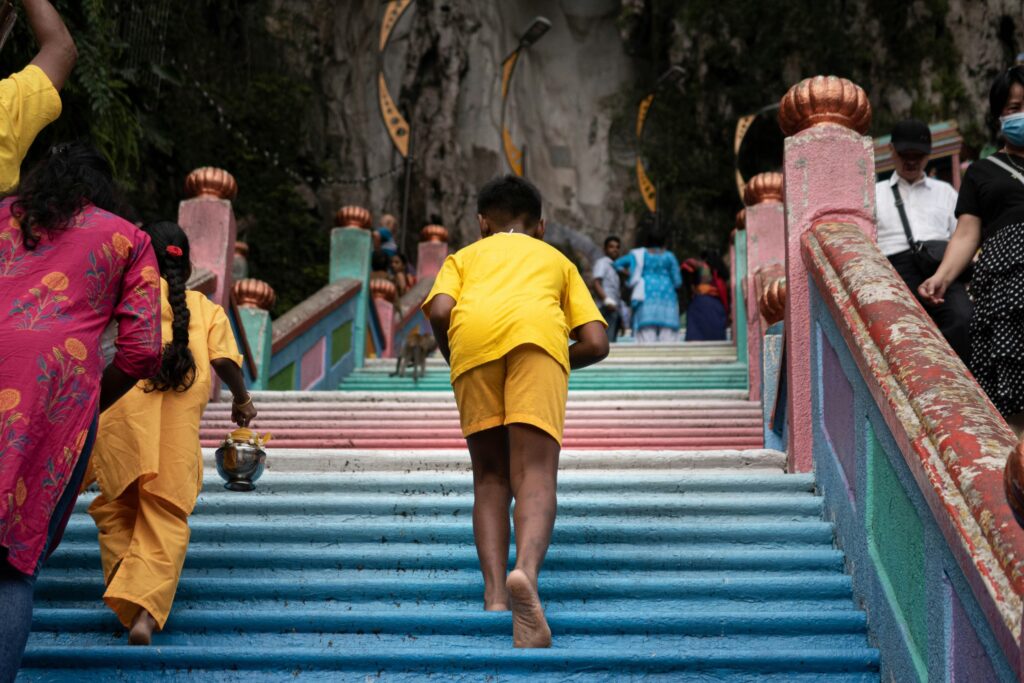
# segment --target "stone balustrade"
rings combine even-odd
[[[1021,645],[1024,610],[1024,533],[1016,522],[1024,520],[1024,449],[875,244],[873,143],[865,134],[872,114],[865,93],[853,83],[836,77],[818,77],[798,83],[782,100],[778,117],[785,134],[783,205],[773,204],[766,178],[751,184],[744,221],[745,241],[733,250],[746,256],[748,267],[742,270],[756,314],[749,319],[752,349],[760,348],[766,424],[786,450],[790,471],[814,471],[829,518],[836,521],[837,541],[847,554],[856,594],[866,603],[872,640],[880,646],[884,680],[1021,680],[1024,670]]]

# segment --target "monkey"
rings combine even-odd
[[[418,383],[418,379],[426,374],[426,359],[437,347],[436,341],[432,335],[422,333],[418,330],[414,330],[409,333],[404,342],[396,363],[396,370],[388,375],[392,377],[398,376],[405,377],[406,366],[412,366],[412,375],[414,383]]]

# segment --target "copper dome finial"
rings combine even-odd
[[[759,302],[759,310],[770,326],[784,319],[786,302],[788,292],[786,277],[779,277],[770,281],[764,289]]]
[[[783,174],[776,172],[759,173],[752,177],[745,187],[743,199],[746,206],[752,206],[762,203],[780,203],[784,201],[783,186]]]
[[[374,278],[370,280],[369,287],[372,299],[383,299],[394,303],[397,298],[397,288],[394,282],[388,279],[382,278]]]
[[[741,231],[746,229],[746,208],[742,208],[737,212],[734,226],[734,230]]]
[[[351,205],[347,205],[338,210],[335,217],[335,223],[337,227],[351,227],[369,230],[372,226],[372,217],[370,211],[362,207]]]
[[[422,242],[440,242],[447,243],[449,240],[449,232],[444,226],[437,224],[430,224],[422,228],[420,234]]]
[[[781,100],[778,120],[784,134],[790,136],[813,126],[833,124],[849,128],[863,135],[867,132],[871,122],[872,112],[870,103],[863,89],[851,81],[835,76],[817,76],[802,81],[791,88]]]
[[[238,192],[238,186],[234,177],[226,170],[213,167],[204,167],[193,170],[187,177],[185,183],[185,193],[187,197],[192,198],[206,197],[229,200],[235,199]]]
[[[276,294],[271,286],[267,283],[258,279],[249,278],[236,281],[231,289],[238,306],[248,308],[257,308],[270,311],[276,301]]]

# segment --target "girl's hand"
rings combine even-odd
[[[241,427],[247,427],[250,423],[258,414],[251,397],[247,397],[244,402],[240,403],[233,400],[232,405],[231,420]]]

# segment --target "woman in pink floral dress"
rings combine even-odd
[[[88,145],[58,145],[23,181],[16,196],[0,201],[0,682],[14,678],[30,629],[33,584],[44,555],[60,537],[82,481],[95,432],[98,413],[127,391],[138,380],[155,373],[161,358],[159,276],[149,237],[113,212],[121,207],[108,162]],[[107,368],[100,347],[100,336],[112,319],[118,321],[117,353]]]

